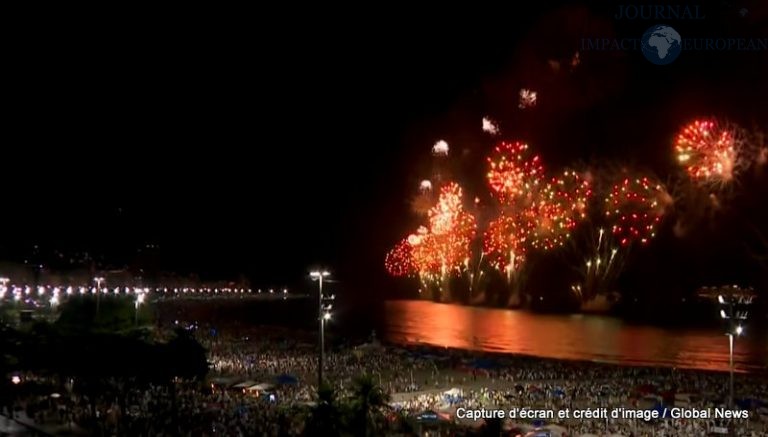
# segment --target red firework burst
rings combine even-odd
[[[463,208],[463,191],[457,183],[449,183],[441,188],[437,204],[428,210],[429,227],[420,227],[418,232],[409,236],[390,251],[385,260],[387,271],[394,276],[400,276],[416,273],[424,277],[432,277],[443,276],[454,270],[460,270],[470,256],[471,244],[476,232],[476,224],[475,217]]]
[[[701,119],[693,122],[684,127],[677,136],[674,146],[677,160],[691,178],[696,182],[721,184],[731,182],[738,168],[739,152],[739,144],[737,131],[714,119]]]
[[[404,239],[399,242],[391,251],[387,253],[385,260],[385,268],[390,275],[397,277],[408,276],[416,273],[417,271],[413,256],[413,246],[409,243],[409,239]]]
[[[523,264],[525,257],[527,240],[532,230],[529,221],[521,221],[513,217],[503,215],[490,223],[484,235],[484,256],[488,257],[489,261],[492,266],[500,271],[505,271],[509,273],[519,269]]]
[[[529,157],[529,148],[527,144],[520,142],[509,143],[502,142],[496,146],[492,155],[488,158],[489,168],[487,175],[488,181],[493,194],[504,204],[525,202],[530,199],[531,194],[543,183],[544,169],[538,156]]]
[[[614,185],[611,192],[605,200],[605,215],[613,221],[612,232],[621,245],[625,246],[635,241],[645,244],[655,236],[656,229],[665,212],[665,200],[668,196],[664,187],[659,183],[652,182],[648,177],[633,179],[624,179],[621,183]]]

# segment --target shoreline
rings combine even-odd
[[[651,369],[702,373],[711,374],[729,374],[728,370],[718,370],[693,367],[684,367],[678,366],[620,362],[580,359],[558,358],[516,353],[487,351],[478,350],[440,347],[426,343],[404,344],[387,341],[381,344],[390,348],[408,349],[423,349],[428,350],[430,354],[438,355],[447,353],[461,355],[465,358],[492,358],[502,362],[506,360],[527,361],[538,361],[552,363],[568,363],[577,366],[594,366],[610,368],[629,368],[649,370]],[[734,374],[762,377],[768,379],[768,368],[754,370],[734,369]]]
[[[476,359],[489,359],[497,362],[502,368],[525,362],[539,362],[543,364],[569,364],[575,368],[596,367],[607,369],[625,368],[630,369],[653,370],[659,373],[666,373],[670,374],[674,372],[695,373],[714,375],[727,375],[730,371],[690,367],[685,367],[659,364],[657,365],[640,363],[546,357],[535,355],[495,351],[488,351],[438,346],[427,343],[404,343],[387,340],[375,339],[373,344],[370,340],[363,342],[334,335],[326,331],[326,350],[330,352],[343,347],[350,348],[355,348],[367,345],[377,344],[389,350],[402,350],[440,357],[445,360],[456,359],[463,360]],[[307,346],[316,347],[317,341],[317,333],[308,329],[286,327],[274,325],[249,326],[253,330],[263,330],[265,337],[284,336],[289,334],[291,339]],[[761,379],[768,379],[768,368],[749,370],[735,368],[733,374],[754,377]]]

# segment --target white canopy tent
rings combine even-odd
[[[248,381],[244,381],[233,386],[232,388],[239,389],[245,389],[251,386],[256,384],[256,382],[255,381],[247,380]]]
[[[246,390],[249,391],[267,391],[275,387],[273,386],[275,385],[268,383],[260,383],[247,387]]]
[[[443,393],[444,395],[453,396],[462,396],[463,394],[463,390],[455,387],[448,390]]]

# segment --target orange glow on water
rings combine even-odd
[[[650,326],[630,325],[612,317],[585,315],[542,315],[519,311],[470,307],[421,301],[393,301],[386,304],[386,339],[401,344],[425,344],[442,347],[528,355],[559,359],[597,361],[633,365],[649,365],[723,371],[728,370],[729,355],[727,338],[715,330],[675,330]],[[735,342],[734,360],[737,371],[754,370],[768,366],[768,344],[754,338],[743,338]]]

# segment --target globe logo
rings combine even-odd
[[[647,60],[656,65],[666,65],[672,63],[679,55],[681,51],[681,35],[674,29],[665,25],[655,25],[648,29],[643,35],[641,41],[641,46],[643,54]]]

